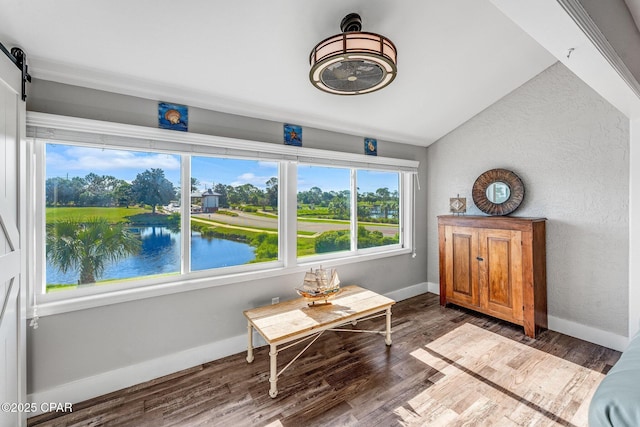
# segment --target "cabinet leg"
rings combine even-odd
[[[536,338],[536,329],[535,325],[529,324],[530,323],[525,323],[524,328],[525,335],[531,338]]]

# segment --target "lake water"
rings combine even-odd
[[[180,251],[181,233],[172,231],[165,227],[144,227],[131,230],[138,234],[142,242],[141,251],[115,263],[106,266],[104,274],[96,280],[122,279],[161,274],[178,273],[180,269]],[[238,265],[244,264],[255,259],[254,248],[248,244],[222,239],[210,239],[204,238],[197,232],[192,232],[191,243],[191,257],[192,271]],[[79,272],[62,273],[47,262],[47,283],[56,284],[76,284],[79,277]]]

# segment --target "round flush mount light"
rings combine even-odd
[[[355,95],[369,93],[384,88],[395,79],[397,72],[397,50],[394,44],[387,38],[378,34],[361,31],[362,23],[360,16],[355,13],[351,13],[342,20],[340,27],[343,33],[327,38],[316,45],[310,55],[310,61],[311,69],[309,75],[312,84],[319,89],[329,93],[343,95]]]

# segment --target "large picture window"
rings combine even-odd
[[[399,173],[395,172],[372,171],[368,170],[357,170],[357,210],[358,240],[357,247],[360,249],[398,244],[400,243],[400,231],[399,222],[401,217],[400,212]]]
[[[380,257],[409,253],[412,249],[413,174],[417,169],[417,162],[319,150],[256,142],[185,133],[111,123],[29,113],[27,149],[34,162],[26,162],[27,187],[35,191],[26,204],[35,234],[27,237],[28,255],[36,259],[28,280],[39,305],[52,302],[49,313],[100,305],[102,301],[119,301],[281,275],[289,275],[316,263],[332,266]]]
[[[74,289],[79,286],[107,284],[113,282],[151,276],[173,275],[180,272],[180,213],[177,209],[180,187],[180,159],[177,155],[95,148],[58,144],[46,144],[45,220],[46,224],[46,292]]]
[[[298,165],[297,200],[297,250],[298,256],[320,255],[334,252],[347,251],[351,250],[351,234],[350,169],[307,165]]]
[[[278,164],[274,162],[193,156],[191,160],[190,216],[191,220],[191,267],[193,271],[278,260]]]

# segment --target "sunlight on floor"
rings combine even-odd
[[[461,424],[510,426],[529,425],[552,425],[587,426],[588,403],[604,375],[557,357],[469,324],[464,324],[422,348],[413,351],[410,355],[438,371],[428,379],[433,383],[394,412],[408,425],[448,426]]]

